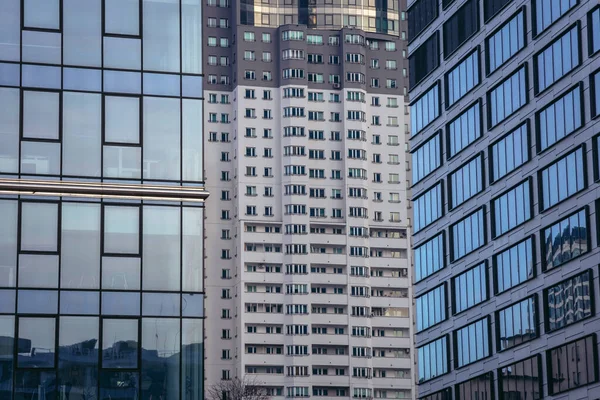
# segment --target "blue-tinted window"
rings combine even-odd
[[[493,372],[488,372],[486,373],[455,385],[456,399],[466,399],[471,398],[485,400],[494,398],[494,385]]]
[[[480,360],[489,356],[491,352],[490,329],[490,322],[489,317],[485,317],[453,332],[455,355],[454,360],[455,368],[459,368]]]
[[[439,82],[438,82],[433,86],[419,98],[410,106],[411,122],[411,135],[414,136],[426,127],[440,115],[440,91]]]
[[[538,152],[542,151],[579,129],[583,124],[582,89],[581,83],[554,101],[536,114]]]
[[[600,6],[598,6],[588,14],[588,30],[589,54],[592,55],[600,50]]]
[[[444,234],[443,232],[415,248],[414,251],[415,279],[417,282],[444,268]]]
[[[517,346],[525,342],[532,340],[538,336],[537,297],[534,295],[496,312],[497,336],[497,350],[500,351]]]
[[[418,382],[421,383],[434,378],[445,374],[449,372],[449,353],[448,336],[444,336],[423,346],[417,348],[418,358]]]
[[[497,294],[519,285],[524,282],[535,277],[535,262],[533,250],[534,242],[533,236],[528,238],[493,256],[493,263],[495,279],[495,293]]]
[[[429,189],[418,197],[414,199],[413,203],[414,207],[414,233],[416,233],[438,219],[442,217],[443,213],[443,193],[442,182],[436,183],[436,185]]]
[[[527,179],[516,186],[510,189],[499,196],[492,200],[492,221],[493,225],[492,232],[493,237],[497,237],[504,234],[532,218],[531,179]]]
[[[457,276],[452,279],[452,283],[453,313],[456,314],[483,302],[489,298],[488,293],[488,285],[487,262],[482,262]]]
[[[542,374],[541,355],[537,355],[521,361],[507,365],[498,370],[498,389],[501,399],[509,399],[513,398],[520,399],[541,399],[543,391],[543,381]]]
[[[491,180],[496,181],[513,171],[517,168],[530,160],[529,147],[529,132],[527,120],[502,138],[490,146],[489,156],[491,172]]]
[[[591,117],[595,118],[600,115],[600,70],[599,70],[590,76],[590,88],[591,110]]]
[[[416,298],[416,316],[417,332],[424,330],[440,322],[444,321],[447,317],[446,292],[446,286],[443,284],[439,286],[421,296]]]
[[[588,230],[587,209],[583,208],[575,213],[560,220],[542,230],[542,245],[541,247],[544,270],[558,267],[579,256],[588,252],[590,247],[588,235]]]
[[[479,0],[467,0],[452,16],[447,19],[443,26],[443,40],[444,58],[446,59],[459,48],[473,35],[479,31],[480,24],[479,19]]]
[[[453,262],[462,257],[485,245],[486,241],[485,222],[485,210],[482,206],[481,208],[454,224],[450,228],[450,251],[451,261]]]
[[[536,94],[540,93],[574,69],[580,64],[579,49],[580,36],[579,33],[579,23],[572,26],[564,33],[556,39],[546,48],[534,56],[534,69],[536,77],[535,84],[535,90]]]
[[[593,289],[592,270],[588,270],[583,273],[568,279],[556,285],[544,290],[544,306],[547,311],[545,319],[545,328],[547,332],[559,329],[578,322],[591,316],[594,308],[593,299]]]
[[[546,210],[584,189],[587,185],[585,171],[585,150],[583,145],[582,145],[557,161],[538,172],[538,182],[539,182],[541,198],[539,199],[540,211]]]
[[[490,74],[495,71],[518,52],[526,46],[525,13],[523,8],[518,13],[511,18],[486,40],[487,73]]]
[[[593,153],[594,172],[596,181],[600,180],[600,135],[597,135],[592,139],[594,148]]]
[[[488,125],[488,129],[491,129],[510,116],[523,106],[528,103],[527,64],[524,64],[492,90],[487,93]]]
[[[447,150],[448,158],[451,158],[467,147],[472,143],[481,137],[482,133],[481,114],[481,103],[478,101],[446,125],[447,141]]]
[[[473,158],[448,176],[449,207],[453,208],[465,202],[483,190],[483,157],[481,152],[477,157]]]
[[[480,83],[479,48],[478,48],[470,54],[447,73],[445,78],[446,84],[445,88],[446,98],[446,108],[448,108],[458,101],[467,93]]]
[[[596,333],[587,336],[546,351],[547,379],[549,395],[552,395],[587,385],[598,381],[598,367],[597,356],[598,352],[597,337]]]
[[[440,166],[442,161],[441,132],[435,134],[412,153],[412,184],[415,184],[424,178]]]
[[[568,12],[573,7],[578,3],[578,0],[555,0],[551,1],[545,0],[533,0],[533,7],[534,36],[539,34]]]

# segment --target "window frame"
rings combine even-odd
[[[597,334],[595,332],[590,334],[549,349],[545,351],[546,359],[546,377],[549,395],[555,395],[564,393],[590,385],[599,381],[599,363],[597,357],[594,357],[593,364],[595,370],[594,373],[593,380],[581,386],[567,388],[567,389],[557,392],[553,391],[552,378],[552,359],[551,355],[553,350],[554,351],[561,348],[565,349],[569,346],[579,341],[584,341],[591,337],[592,347],[592,354],[598,354]]]
[[[471,381],[477,380],[481,380],[484,378],[489,381],[489,392],[491,395],[491,399],[493,399],[495,394],[494,386],[493,371],[490,371],[485,373],[468,379],[468,380],[460,382],[454,385],[455,399],[465,398],[460,396],[460,389],[461,385]]]
[[[507,77],[506,77],[486,92],[486,106],[487,128],[488,132],[500,125],[517,114],[519,110],[528,105],[531,99],[529,93],[530,86],[529,79],[529,65],[527,61],[517,66]],[[491,94],[500,87],[507,81],[515,75],[517,75],[524,68],[525,94],[525,100],[523,104],[513,110],[509,115],[505,115],[501,120],[498,120],[493,126],[491,107]]]
[[[21,0],[20,14],[21,24],[21,30],[24,31],[50,32],[57,33],[62,33],[63,29],[63,13],[62,11],[63,5],[61,0],[55,0],[58,4],[58,14],[59,12],[58,28],[50,28],[30,27],[25,24],[25,11],[26,7],[25,2],[28,0]],[[22,42],[20,46],[23,46]]]
[[[481,139],[484,135],[483,110],[483,102],[481,98],[478,99],[464,107],[459,114],[446,123],[444,128],[445,132],[446,148],[446,158],[448,161],[454,158],[462,152]],[[450,144],[451,140],[450,133],[450,126],[464,115],[474,107],[477,105],[479,106],[479,136],[470,143],[466,145],[460,150],[453,154],[450,153]]]
[[[477,45],[463,57],[452,66],[449,71],[444,74],[444,100],[445,110],[447,111],[452,108],[473,91],[480,85],[482,81],[481,60],[481,46]],[[469,59],[474,54],[476,54],[477,70],[477,83],[472,87],[465,92],[459,97],[451,104],[449,104],[449,99],[450,95],[449,86],[448,76],[453,72],[458,69],[461,64]]]
[[[484,63],[485,61],[485,76],[488,77],[496,72],[501,69],[501,67],[505,65],[515,58],[518,54],[526,48],[528,44],[527,39],[527,21],[526,6],[524,5],[515,12],[508,17],[506,22],[501,25],[489,34],[484,40],[486,53]],[[490,66],[489,57],[490,53],[489,48],[489,40],[507,26],[511,22],[513,18],[517,17],[521,13],[523,13],[523,47],[516,52],[504,61],[502,64],[498,65],[494,71],[490,71]],[[511,3],[509,2],[507,5]]]
[[[492,336],[491,315],[486,315],[485,317],[479,318],[459,327],[459,328],[452,330],[453,363],[454,369],[457,370],[463,369],[468,366],[472,365],[478,362],[485,360],[493,355]],[[488,355],[478,359],[469,362],[459,366],[458,347],[458,342],[457,333],[462,330],[468,327],[484,320],[487,321],[486,327],[488,340],[487,347]]]
[[[112,257],[116,258],[120,257],[125,258],[137,258],[141,261],[142,260],[143,232],[143,208],[141,204],[121,203],[101,203],[100,220],[100,232],[101,238],[100,257]],[[111,252],[105,251],[105,242],[106,228],[105,223],[106,211],[106,207],[123,207],[137,209],[138,223],[138,236],[137,241],[138,249],[137,253],[127,252]]]
[[[440,29],[443,37],[440,50],[443,52],[444,60],[448,59],[462,48],[469,40],[480,32],[482,25],[480,19],[481,7],[480,0],[466,0],[456,11],[445,20]],[[450,51],[447,51],[446,44],[446,26],[450,26],[451,21],[455,16],[458,20],[458,24],[465,21],[465,15],[458,15],[469,7],[471,2],[475,3],[476,13],[475,11],[476,16],[477,26],[474,32],[465,37],[462,41],[457,44],[455,48]]]
[[[497,296],[508,291],[518,287],[527,282],[534,279],[537,275],[537,270],[536,266],[537,260],[536,244],[535,235],[531,234],[525,238],[507,247],[505,247],[501,250],[492,254],[492,265],[494,278],[493,283],[494,295]],[[501,292],[498,283],[499,282],[498,275],[498,266],[497,259],[499,255],[505,253],[505,252],[517,247],[517,246],[525,243],[527,241],[531,241],[531,245],[532,271],[532,276],[508,288],[504,288]]]
[[[500,353],[508,351],[514,351],[514,349],[526,343],[533,341],[540,337],[540,311],[538,295],[539,294],[536,293],[520,299],[508,305],[496,310],[494,313],[495,332],[496,342],[496,352]],[[521,303],[532,298],[535,311],[534,319],[533,323],[536,330],[535,332],[535,336],[521,342],[502,349],[501,346],[500,317],[500,313]]]
[[[499,8],[495,11],[487,16],[487,19],[486,16],[486,9],[487,9],[486,5],[490,0],[483,0],[483,10],[484,8],[483,15],[483,20],[485,24],[489,23],[493,18],[501,13],[512,1],[513,0],[504,1],[504,4]],[[495,0],[491,0],[492,1],[492,2]]]
[[[111,145],[109,146],[128,147],[139,148],[143,149],[144,140],[144,97],[149,97],[136,94],[122,93],[102,93],[101,106],[102,107],[101,114],[102,123],[101,128],[101,142],[102,146]],[[139,115],[138,130],[138,143],[124,142],[113,142],[106,139],[106,111],[107,113],[106,100],[107,97],[125,97],[129,99],[134,98],[138,99],[138,111]],[[149,96],[153,98],[158,96]]]
[[[425,31],[439,16],[439,7],[438,0],[416,0],[406,9],[407,20],[410,21],[409,15],[416,9],[418,5],[422,6],[423,4],[427,5],[432,3],[435,4],[435,11],[432,13],[435,15],[432,19],[422,26],[421,26],[419,30],[414,32],[410,32],[411,27],[409,22],[407,34],[408,34],[408,44],[412,43],[415,39],[419,37],[419,34]],[[424,18],[420,18],[421,22]],[[427,7],[423,7],[423,8],[427,9]],[[422,11],[421,9],[417,11]]]
[[[421,191],[420,191],[418,195],[412,197],[411,201],[414,211],[416,201],[421,199],[423,197],[429,192],[433,190],[439,186],[440,202],[440,212],[438,216],[434,219],[422,226],[421,225],[417,231],[415,227],[414,233],[420,232],[429,227],[437,221],[445,216],[445,195],[444,180],[442,179],[436,182],[432,185]],[[413,218],[413,227],[415,226],[415,222],[417,219],[416,214]]]
[[[543,394],[544,378],[544,371],[542,365],[542,358],[541,354],[536,354],[526,358],[511,362],[511,363],[497,369],[498,385],[498,392],[500,400],[504,400],[503,389],[503,380],[502,369],[526,362],[535,358],[535,361],[531,361],[537,363],[538,374],[538,378],[539,382],[538,389],[540,396]]]
[[[101,0],[101,21],[102,37],[126,38],[137,39],[142,39],[143,23],[143,13],[142,0],[136,0],[138,4],[138,34],[127,34],[107,32],[106,27],[106,0]],[[139,46],[142,46],[141,42]]]
[[[595,95],[597,90],[600,94],[600,87],[596,87],[595,80],[596,76],[600,76],[600,67],[590,74],[589,78],[590,82],[589,81],[590,99],[590,114],[592,122],[600,117],[600,96],[596,97]],[[594,116],[594,111],[596,113]],[[599,80],[600,83],[600,77]]]
[[[16,256],[18,261],[19,255],[23,254],[30,255],[61,255],[62,219],[62,202],[57,200],[48,200],[41,198],[39,199],[24,199],[18,200],[17,221],[17,244],[16,248],[17,252]],[[56,234],[56,250],[51,251],[45,250],[31,250],[23,249],[22,237],[23,233],[23,203],[28,203],[37,204],[41,203],[54,205],[57,209]],[[60,273],[60,259],[59,261],[59,275]],[[15,288],[17,288],[19,284],[15,284]]]
[[[446,372],[424,380],[420,381],[419,378],[419,371],[416,367],[416,383],[421,384],[432,380],[448,374],[451,370],[451,351],[450,334],[445,334],[418,346],[415,346],[416,353],[416,359],[419,360],[419,349],[432,344],[440,340],[445,340],[446,350],[446,361],[447,361],[445,366]],[[431,369],[428,367],[429,371]]]
[[[466,215],[462,218],[455,222],[449,225],[449,255],[450,263],[455,263],[458,261],[463,259],[488,244],[487,231],[487,224],[488,224],[486,216],[486,204],[481,206]],[[453,258],[452,250],[454,246],[454,236],[452,232],[453,227],[480,212],[484,213],[483,214],[482,222],[483,234],[483,238],[482,243],[479,247],[475,248],[470,251],[456,258]]]
[[[486,258],[485,260],[469,267],[459,274],[454,276],[452,276],[450,285],[451,287],[451,311],[453,316],[459,315],[489,300],[490,299],[489,270],[489,262]],[[486,298],[483,300],[457,312],[456,309],[456,305],[457,305],[455,293],[456,287],[455,281],[460,277],[477,268],[481,267],[483,264],[483,271],[485,275],[486,294]]]
[[[455,209],[468,202],[474,198],[480,193],[484,191],[486,187],[485,184],[485,162],[484,160],[485,156],[483,151],[477,153],[468,159],[458,167],[448,173],[447,178],[447,197],[448,211],[451,211]],[[458,171],[462,169],[466,166],[478,158],[481,158],[480,162],[481,174],[481,189],[473,194],[472,196],[453,206],[453,193],[452,176]]]
[[[19,112],[19,142],[33,142],[56,143],[61,144],[61,153],[62,153],[63,133],[63,90],[43,88],[38,88],[20,87]],[[40,138],[24,136],[24,123],[25,117],[24,102],[25,92],[35,92],[52,93],[58,95],[58,113],[57,138]],[[19,171],[21,166],[22,161],[21,144],[19,147]],[[62,154],[59,168],[62,172]]]
[[[540,242],[540,251],[542,256],[541,259],[542,273],[560,268],[572,261],[588,254],[592,250],[591,245],[591,233],[590,224],[589,205],[585,205],[584,207],[578,208],[574,211],[557,220],[556,220],[549,224],[542,227],[539,232]],[[547,265],[546,260],[543,256],[546,252],[545,233],[546,230],[583,211],[584,212],[586,224],[586,233],[587,251],[580,253],[574,257],[569,258],[567,261],[562,261],[558,266],[550,265],[552,266]],[[600,204],[597,200],[597,205]],[[600,237],[600,230],[598,234]]]
[[[432,57],[437,57],[433,67],[422,76],[418,78],[414,77],[414,82],[412,82],[412,77],[410,73],[410,70],[416,70],[420,68],[409,68],[409,92],[413,90],[417,87],[436,71],[441,66],[441,56],[442,50],[440,47],[440,34],[438,30],[436,30],[415,49],[412,53],[407,56],[408,60],[410,66],[415,55],[422,58],[423,54],[427,55],[428,46],[431,40],[431,45],[435,50],[437,46],[437,53],[432,55]],[[417,61],[421,61],[419,64],[422,64],[422,59]],[[429,91],[429,88],[425,90],[425,92]]]
[[[419,182],[424,180],[443,165],[444,158],[443,157],[443,147],[442,130],[438,130],[428,138],[421,143],[414,149],[410,152],[412,160],[412,169],[414,172],[414,155],[425,146],[430,143],[437,138],[439,142],[439,149],[440,147],[439,156],[439,165],[431,170],[426,174],[416,181],[411,181],[411,186],[415,186]],[[411,178],[412,180],[412,173]]]
[[[588,34],[587,38],[588,46],[588,55],[590,58],[599,52],[600,52],[600,43],[598,43],[598,50],[593,51],[593,40],[592,42],[593,34],[593,13],[596,12],[600,13],[600,4],[590,10],[587,14],[587,20]],[[600,36],[600,32],[599,33]]]
[[[506,179],[517,170],[531,161],[532,155],[531,146],[532,148],[531,133],[531,122],[528,117],[524,122],[522,122],[516,126],[496,140],[491,143],[488,147],[489,177],[488,176],[490,186],[495,183],[503,179]],[[504,140],[509,136],[513,134],[516,130],[520,129],[524,124],[525,126],[527,138],[526,150],[527,148],[527,160],[522,163],[514,168],[510,171],[501,176],[497,179],[494,179],[493,172],[494,174],[494,166],[493,149],[495,145]]]
[[[415,297],[415,310],[417,310],[417,299],[421,299],[435,291],[442,288],[444,304],[439,307],[443,312],[444,314],[443,318],[436,322],[419,330],[418,329],[415,322],[415,332],[424,332],[442,323],[448,319],[448,288],[446,282],[445,282]],[[415,311],[415,320],[418,313]],[[427,307],[427,308],[429,312],[429,308]]]
[[[503,191],[498,195],[493,197],[490,201],[490,220],[492,240],[495,240],[509,233],[525,224],[529,221],[534,218],[534,191],[533,178],[529,176],[514,185]],[[495,201],[504,196],[518,187],[526,183],[527,182],[529,186],[529,218],[524,219],[523,221],[510,228],[506,231],[496,235],[495,232],[496,225],[495,222],[496,210]]]
[[[600,132],[592,138],[592,147],[593,163],[594,181],[599,183],[600,179]],[[600,211],[600,207],[595,208]],[[600,240],[597,242],[600,243]],[[598,213],[600,216],[600,212]]]
[[[535,39],[540,35],[548,30],[551,26],[555,24],[569,14],[571,10],[579,5],[579,0],[575,0],[575,4],[567,10],[559,17],[553,21],[540,32],[537,31],[537,17],[536,0],[531,0],[531,10],[532,30],[531,28],[532,34],[532,38]]]
[[[414,284],[422,281],[444,269],[447,267],[447,263],[445,255],[447,250],[446,243],[446,233],[444,229],[441,232],[434,236],[433,236],[422,242],[417,246],[414,247],[414,252],[425,246],[434,240],[441,240],[442,245],[441,252],[442,250],[441,259],[442,264],[438,270],[434,271],[428,275],[423,276],[421,279],[417,279],[417,275],[415,270]]]
[[[441,117],[442,113],[442,105],[441,80],[437,80],[421,93],[419,97],[412,101],[408,105],[409,109],[414,106],[420,101],[424,99],[430,92],[434,94],[434,92],[437,88],[437,94],[438,100],[437,104],[438,110],[438,115],[433,118],[424,125],[415,133],[412,129],[412,122],[413,118],[411,118],[411,130],[410,135],[412,139],[432,125],[435,121]],[[414,118],[415,122],[416,124],[416,118]]]

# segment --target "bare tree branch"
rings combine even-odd
[[[230,380],[220,380],[207,389],[207,400],[269,400],[270,396],[267,395],[267,391],[262,382],[259,382],[255,377],[244,376],[241,380],[237,377]]]

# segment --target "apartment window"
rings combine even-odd
[[[597,338],[596,333],[546,351],[547,379],[549,394],[554,395],[572,389],[590,384],[598,381],[598,366],[597,357],[598,351]]]
[[[543,229],[541,233],[541,240],[542,266],[544,271],[550,269],[560,266],[588,252],[590,248],[590,242],[588,226],[588,212],[587,207],[581,209],[566,217]]]
[[[586,188],[587,184],[585,171],[586,165],[585,158],[585,145],[579,147],[555,162],[538,172],[538,181],[540,189],[540,212],[544,211],[572,196]]]
[[[491,174],[490,176],[492,183],[507,175],[530,160],[530,153],[529,124],[527,120],[514,129],[490,146],[489,153],[489,158]]]
[[[423,179],[436,169],[441,166],[442,162],[441,132],[438,132],[412,152],[412,183],[413,185]]]
[[[560,283],[544,290],[544,306],[547,311],[545,314],[545,328],[546,332],[557,330],[586,319],[594,314],[593,279],[591,269],[563,281]]]
[[[525,16],[525,9],[521,8],[519,12],[512,17],[486,39],[486,63],[487,73],[491,74],[525,47],[526,43]]]
[[[539,35],[542,32],[565,14],[578,3],[578,0],[559,0],[548,2],[545,0],[533,0],[532,3],[533,36]]]
[[[536,114],[537,138],[537,146],[538,154],[577,130],[583,126],[584,112],[582,105],[583,101],[583,92],[582,83],[579,84],[555,100]]]
[[[488,275],[487,262],[483,262],[454,277],[451,282],[452,292],[452,309],[454,314],[457,314],[485,301],[489,298],[488,289]]]
[[[499,253],[494,254],[492,258],[493,262],[495,293],[498,294],[515,287],[535,277],[536,273],[535,268],[535,262],[533,250],[534,246],[534,237],[532,236],[518,243]]]
[[[441,233],[415,248],[414,251],[415,281],[417,282],[431,275],[445,267],[444,260],[445,249],[444,242],[445,244],[444,232]]]
[[[446,301],[446,285],[443,284],[416,298],[416,316],[417,332],[422,331],[443,321],[447,318],[446,312],[447,308]]]
[[[492,237],[495,238],[504,234],[517,227],[532,218],[533,213],[532,188],[531,177],[513,187],[492,200],[491,205]]]
[[[480,83],[480,73],[479,48],[477,48],[463,59],[445,75],[445,88],[446,108],[449,108],[474,88]]]
[[[439,36],[439,32],[435,30],[435,33],[430,37],[409,56],[409,85],[411,90],[439,66],[440,62]]]
[[[463,165],[453,172],[449,174],[448,179],[449,207],[454,208],[470,199],[483,190],[484,186],[483,159],[483,153],[481,153]]]
[[[462,399],[469,398],[473,394],[477,394],[479,399],[493,399],[495,394],[494,385],[493,372],[489,372],[470,379],[464,382],[459,383],[455,387],[456,399]]]
[[[524,64],[515,71],[507,78],[487,93],[487,99],[488,129],[491,129],[506,119],[513,114],[519,109],[528,103],[528,89],[527,64]]]
[[[448,336],[446,335],[423,346],[417,348],[418,368],[417,375],[419,384],[443,375],[449,372],[449,353]]]
[[[450,260],[454,262],[486,244],[485,210],[484,206],[456,223],[450,226]]]
[[[491,355],[490,324],[489,316],[470,324],[453,332],[454,348],[455,352],[454,363],[456,369],[470,364],[482,359],[486,358]]]
[[[419,0],[414,2],[412,6],[408,10],[408,38],[409,42],[413,40],[432,22],[438,17],[438,0]]]
[[[248,31],[243,33],[243,40],[247,42],[254,42],[255,40],[255,33],[253,32],[248,32]]]
[[[534,82],[534,88],[536,95],[542,92],[574,69],[579,66],[580,62],[579,49],[580,51],[580,35],[579,22],[570,27],[567,31],[556,39],[540,52],[534,55],[534,69],[536,78]]]
[[[496,323],[496,334],[498,339],[496,343],[497,351],[502,351],[532,340],[538,337],[538,318],[537,295],[533,295],[523,300],[513,304],[500,310],[495,313]]]
[[[452,158],[481,137],[483,129],[482,124],[481,105],[481,101],[477,101],[470,106],[449,123],[446,125],[447,147],[447,155],[448,159]]]
[[[443,206],[444,202],[443,197],[443,186],[441,181],[413,200],[414,210],[414,233],[418,232],[435,221],[443,216]]]
[[[479,0],[468,0],[463,6],[444,23],[443,28],[443,42],[444,58],[446,59],[466,42],[472,36],[479,31]]]
[[[411,136],[415,136],[437,118],[440,116],[441,101],[440,96],[440,86],[438,81],[431,87],[425,93],[410,105],[411,125]]]

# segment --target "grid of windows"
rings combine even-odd
[[[536,113],[537,137],[537,148],[538,152],[543,151],[577,130],[583,126],[584,110],[582,105],[583,101],[583,90],[581,82],[543,109]]]
[[[450,256],[452,263],[486,244],[485,211],[485,207],[483,206],[463,219],[450,226]]]
[[[525,16],[525,10],[522,8],[518,13],[511,18],[496,31],[486,39],[486,63],[487,73],[490,74],[494,72],[517,53],[526,46]]]
[[[483,262],[452,278],[452,305],[453,313],[457,314],[485,301],[488,299],[488,281],[487,262]]]
[[[448,336],[443,336],[441,338],[417,348],[418,357],[418,382],[421,383],[445,374],[449,372],[449,351]]]
[[[446,59],[465,43],[472,35],[479,31],[480,24],[479,21],[479,0],[467,0],[465,4],[460,8],[450,17],[446,21],[443,26],[443,42],[444,58]]]
[[[421,230],[443,216],[443,206],[444,202],[443,197],[443,185],[441,181],[413,200],[414,210],[414,231],[415,233]]]
[[[441,101],[440,96],[440,87],[439,82],[437,82],[429,89],[410,106],[411,122],[411,135],[413,136],[417,134],[421,131],[437,118],[440,116]]]
[[[447,308],[446,303],[446,285],[443,284],[416,298],[416,314],[417,331],[422,331],[445,320],[447,316],[446,313]]]
[[[590,247],[589,238],[588,225],[587,208],[583,208],[545,228],[541,231],[543,266],[544,270],[558,267],[583,254],[589,251]]]
[[[439,36],[439,32],[437,31],[409,56],[409,86],[411,90],[440,65]]]
[[[587,187],[586,177],[585,146],[582,145],[577,148],[550,165],[544,168],[538,172],[538,179],[540,191],[540,199],[539,204],[540,212],[550,208],[579,192]]]
[[[441,166],[442,160],[442,155],[441,132],[435,134],[412,153],[412,184],[415,184],[427,176],[436,169]]]
[[[494,399],[493,372],[489,372],[455,385],[455,399],[462,399],[471,398],[471,396],[481,399]]]
[[[501,399],[508,399],[512,398],[523,399],[541,399],[543,392],[542,365],[541,355],[538,355],[510,364],[498,369],[498,386]]]
[[[598,381],[598,363],[596,359],[598,353],[597,336],[595,333],[569,343],[551,349],[546,352],[546,358],[548,386],[549,394],[554,395],[572,389],[593,383]]]
[[[536,94],[542,92],[574,69],[580,64],[580,33],[579,23],[576,23],[539,53],[534,56],[534,69],[536,77],[534,84],[534,89]]]
[[[525,63],[498,85],[487,93],[488,125],[488,129],[491,129],[506,119],[526,104],[528,103],[528,92],[527,63]]]
[[[500,293],[517,286],[526,281],[533,278],[535,274],[534,237],[530,237],[493,256],[493,262],[495,290],[496,295]]]
[[[467,365],[490,356],[491,352],[490,327],[490,317],[485,317],[453,332],[453,336],[455,356],[454,359],[455,368],[460,368]]]
[[[483,158],[483,153],[481,153],[466,163],[455,171],[448,175],[449,208],[454,208],[465,202],[483,190],[484,185]]]
[[[553,331],[567,326],[588,318],[594,314],[594,307],[593,284],[592,270],[588,270],[549,288],[544,290],[544,305],[547,312],[545,316],[545,327],[546,331]]]
[[[538,317],[537,296],[533,295],[525,299],[496,312],[495,317],[496,318],[497,350],[502,351],[519,345],[525,342],[535,339],[538,335]]]
[[[446,83],[445,88],[446,108],[450,108],[454,104],[480,83],[480,75],[479,48],[478,48],[468,55],[446,74],[445,79]]]
[[[565,14],[578,3],[578,0],[561,0],[553,1],[549,3],[544,0],[534,0],[532,3],[533,8],[532,15],[534,32],[534,36],[541,33]]]
[[[469,107],[453,120],[446,125],[447,144],[447,157],[450,159],[481,137],[482,135],[481,102],[477,101]]]
[[[529,161],[530,157],[529,123],[526,121],[492,144],[489,149],[490,179],[492,183],[507,175],[522,165]]]
[[[415,281],[419,281],[431,275],[445,267],[444,262],[444,231],[438,235],[427,241],[414,249]]]
[[[508,232],[532,218],[533,214],[532,189],[531,177],[510,189],[492,200],[491,204],[492,236],[495,238]]]

